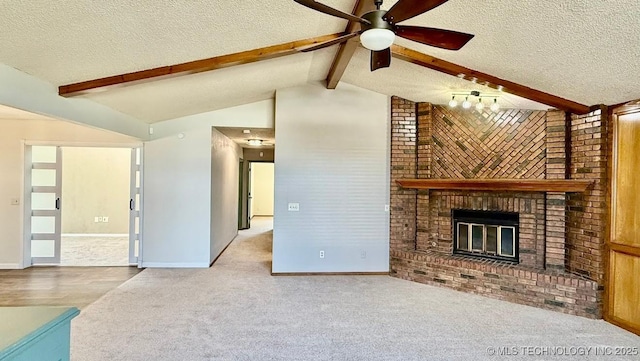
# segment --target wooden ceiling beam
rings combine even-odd
[[[115,87],[129,85],[151,80],[156,80],[208,71],[275,58],[297,53],[300,48],[335,39],[344,33],[337,33],[260,48],[226,55],[166,66],[96,79],[65,85],[59,86],[59,95],[66,97],[71,97],[93,92],[102,91]]]
[[[392,45],[392,56],[396,58],[434,70],[454,76],[499,90],[562,110],[577,114],[585,114],[591,111],[590,107],[547,93],[534,89],[506,80],[452,63],[411,49],[396,45]]]
[[[328,89],[335,89],[343,75],[350,61],[359,45],[359,38],[355,37],[339,45],[339,48],[330,68],[326,81]],[[370,0],[358,0],[355,5],[352,14],[359,16],[363,14],[376,9],[374,2]],[[351,33],[358,30],[360,25],[355,22],[350,21],[345,29],[345,33]]]

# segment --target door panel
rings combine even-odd
[[[133,148],[131,155],[130,190],[130,197],[129,208],[130,212],[129,221],[129,263],[132,265],[139,265],[140,243],[140,235],[141,233],[140,224],[142,197],[141,189],[142,181],[142,148]]]
[[[613,252],[611,263],[612,263],[613,273],[614,277],[612,290],[615,296],[612,308],[612,316],[620,320],[627,321],[632,327],[640,329],[640,276],[640,257],[625,254],[618,252]]]
[[[31,157],[27,160],[29,174],[26,178],[28,182],[27,186],[30,191],[29,207],[30,205],[29,220],[31,260],[31,264],[56,264],[60,263],[61,229],[61,184],[62,180],[61,161],[61,151],[59,147],[51,146],[29,146],[26,154]]]
[[[609,251],[608,284],[607,288],[608,298],[608,306],[606,312],[606,317],[609,321],[640,334],[640,183],[637,176],[640,172],[640,109],[614,114],[614,152],[612,212],[612,228],[611,237],[608,247]]]
[[[620,115],[618,121],[617,154],[618,164],[616,171],[615,229],[614,242],[630,246],[640,247],[640,183],[638,179],[640,160],[640,113]]]

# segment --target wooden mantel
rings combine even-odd
[[[560,179],[556,180],[540,179],[401,179],[396,181],[402,188],[417,189],[460,190],[495,191],[522,191],[545,192],[585,192],[594,182],[590,180],[568,180]]]

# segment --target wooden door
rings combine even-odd
[[[609,260],[608,267],[607,306],[605,312],[605,318],[611,322],[640,335],[640,109],[622,108],[613,115],[614,125],[614,155],[612,199],[612,222],[610,242],[608,244]]]

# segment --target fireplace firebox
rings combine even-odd
[[[452,213],[453,222],[453,253],[478,257],[495,259],[518,263],[519,259],[519,213],[509,212],[481,211],[476,210],[454,209]]]

